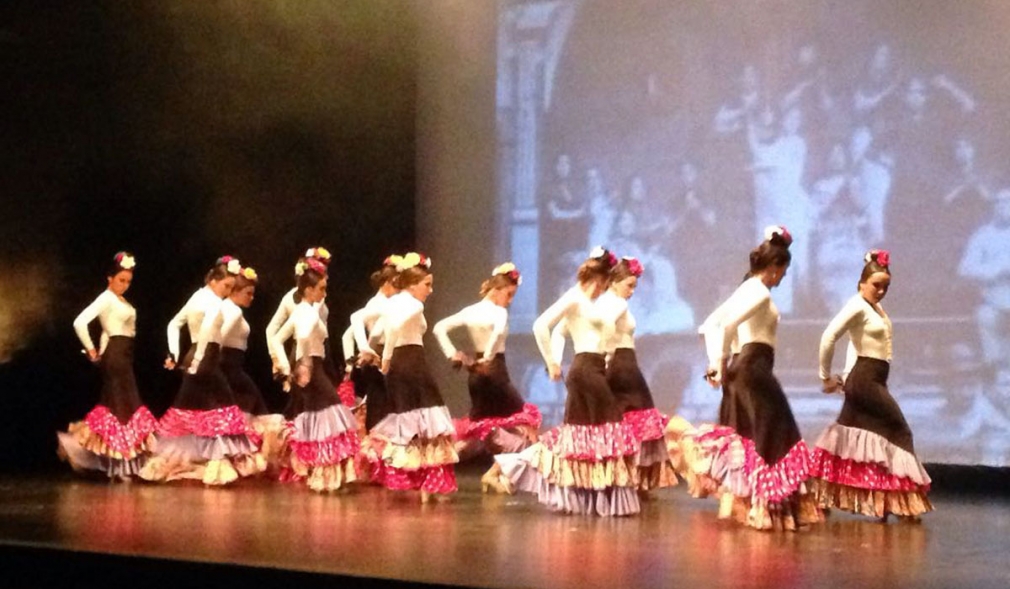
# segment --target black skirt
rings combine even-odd
[[[470,371],[468,379],[468,388],[471,400],[471,409],[468,416],[472,419],[482,419],[492,417],[507,417],[519,412],[523,409],[524,403],[523,399],[510,380],[504,354],[500,353],[494,356],[490,362],[482,365],[480,369]]]
[[[607,382],[605,356],[597,353],[577,353],[566,378],[567,395],[564,420],[565,424],[590,425],[621,422],[623,415]]]
[[[607,369],[607,382],[615,398],[618,407],[622,414],[626,412],[655,408],[655,405],[649,387],[639,367],[634,349],[626,348],[617,348]]]
[[[255,415],[263,415],[268,413],[265,401],[258,387],[249,375],[244,370],[244,361],[245,351],[235,348],[223,347],[221,354],[221,368],[235,396],[236,403],[243,412]]]
[[[127,423],[134,413],[142,404],[137,388],[135,375],[133,370],[134,338],[125,336],[111,336],[99,362],[102,379],[102,386],[99,400],[99,404],[107,407],[114,416],[122,423]]]
[[[365,427],[368,432],[391,411],[386,390],[385,377],[376,365],[367,365],[353,368],[351,375],[351,379],[354,385],[356,396],[365,398],[366,410]],[[379,345],[374,351],[381,357],[383,348]]]
[[[739,357],[739,353],[732,355],[727,365],[722,385],[722,397],[719,410],[719,424],[731,427],[738,431],[753,431],[753,426],[745,412],[740,410],[740,405],[734,395],[731,383],[735,375],[734,371],[735,364]]]
[[[236,405],[235,396],[221,368],[221,346],[215,342],[207,345],[204,356],[200,363],[196,374],[184,373],[183,381],[172,407],[177,409],[206,411]],[[186,358],[191,360],[193,354],[192,350],[186,354]],[[187,366],[192,362],[186,362]]]
[[[445,405],[438,387],[425,362],[423,346],[418,345],[407,345],[394,348],[386,378],[389,413],[401,414],[414,410]]]
[[[768,465],[778,463],[801,438],[799,430],[781,385],[773,374],[774,348],[764,343],[751,343],[744,346],[726,375],[736,412],[736,430],[740,435],[753,441],[757,452]]]
[[[880,435],[893,444],[913,454],[914,449],[912,433],[900,408],[887,389],[887,380],[889,373],[890,364],[882,360],[860,356],[850,372],[844,384],[845,400],[839,417],[836,421],[839,425],[861,429]]]
[[[326,371],[324,358],[314,356],[301,359],[296,366],[306,366],[310,371],[310,380],[305,386],[298,386],[292,379],[291,394],[288,405],[284,412],[285,417],[292,419],[302,413],[319,411],[340,403],[336,388]]]

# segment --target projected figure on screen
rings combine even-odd
[[[979,228],[969,241],[959,268],[959,275],[979,282],[983,302],[975,310],[983,359],[994,371],[998,384],[1010,385],[1010,368],[1006,367],[1010,355],[1010,187],[1005,187],[996,194],[993,206],[994,210],[993,220]]]
[[[814,182],[811,193],[814,204],[818,209],[816,231],[811,238],[815,248],[816,269],[820,298],[826,309],[841,308],[849,298],[852,276],[860,273],[863,263],[852,255],[852,251],[862,251],[866,250],[867,217],[854,200],[851,191],[851,179],[847,167],[845,148],[837,143],[832,149],[828,162],[828,171],[826,176]]]
[[[801,116],[799,109],[792,108],[783,116],[780,135],[768,139],[758,136],[763,131],[766,136],[773,121],[773,116],[769,110],[762,117],[762,129],[752,124],[748,126],[748,140],[753,158],[754,189],[756,233],[762,239],[765,227],[778,223],[785,225],[796,240],[792,249],[792,261],[791,268],[779,288],[781,295],[775,298],[781,312],[788,314],[794,311],[794,295],[797,288],[808,281],[810,232],[813,220],[809,197],[802,183],[806,160],[806,142],[800,134]]]
[[[548,230],[545,236],[546,250],[550,252],[567,251],[574,249],[582,250],[588,229],[587,206],[582,194],[570,186],[571,166],[570,156],[563,153],[558,156],[554,169],[554,176],[546,190],[546,210],[548,218]]]
[[[641,176],[635,174],[630,181],[627,201],[624,209],[634,215],[632,222],[636,226],[634,231],[638,243],[648,246],[661,243],[667,243],[672,232],[672,220],[668,212],[662,207],[657,207],[654,199],[650,199],[647,193],[644,181]],[[618,238],[632,236],[632,233],[622,231],[616,226]],[[622,216],[618,216],[618,226],[622,221]],[[639,255],[630,253],[626,255],[637,257]],[[623,253],[624,249],[617,249]]]
[[[890,191],[892,178],[891,170],[892,164],[886,154],[872,152],[873,137],[868,127],[862,126],[853,132],[850,142],[850,155],[853,173],[852,188],[855,201],[866,216],[868,225],[868,242],[873,245],[879,244],[884,239],[885,211]]]
[[[720,216],[703,195],[698,185],[698,170],[694,163],[687,161],[680,164],[679,186],[673,202],[672,233],[668,242],[672,244],[671,252],[679,281],[679,292],[693,310],[713,308],[718,294],[704,278],[710,268],[732,267],[734,263],[728,252],[735,250],[729,235],[724,235],[725,224],[720,225]],[[699,243],[705,249],[705,255],[699,255]]]
[[[757,110],[761,100],[760,79],[757,68],[749,64],[744,66],[740,81],[740,95],[738,101],[734,103],[728,103],[721,105],[715,119],[715,130],[720,133],[733,133],[743,130],[747,120],[752,117]]]
[[[586,171],[586,182],[587,198],[589,205],[589,219],[588,242],[590,248],[592,244],[609,243],[617,214],[615,199],[606,188],[599,168],[593,167]]]
[[[853,110],[857,119],[865,123],[872,123],[876,119],[875,114],[898,88],[899,82],[898,77],[894,69],[890,47],[886,44],[879,44],[868,64],[863,78],[858,83],[853,99]]]

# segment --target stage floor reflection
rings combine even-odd
[[[0,544],[189,561],[208,562],[425,583],[483,587],[841,587],[1010,587],[1010,501],[976,496],[935,496],[936,510],[920,524],[886,523],[834,513],[825,524],[797,533],[762,533],[718,522],[715,501],[690,499],[683,486],[656,492],[638,517],[619,519],[567,516],[547,512],[530,496],[482,495],[479,488],[480,467],[461,468],[459,493],[447,501],[421,505],[416,494],[389,492],[363,485],[337,495],[318,495],[302,488],[263,481],[251,481],[224,489],[187,485],[111,484],[60,474],[0,478]]]

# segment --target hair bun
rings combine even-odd
[[[764,233],[765,240],[772,244],[788,248],[791,244],[793,240],[792,236],[784,226],[776,225],[772,225],[765,228]]]
[[[598,260],[607,264],[610,269],[616,266],[618,262],[617,258],[613,253],[601,246],[596,246],[589,254],[590,259]]]

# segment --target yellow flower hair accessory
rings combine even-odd
[[[250,281],[257,281],[258,277],[257,272],[251,267],[245,267],[242,271],[242,276]]]

